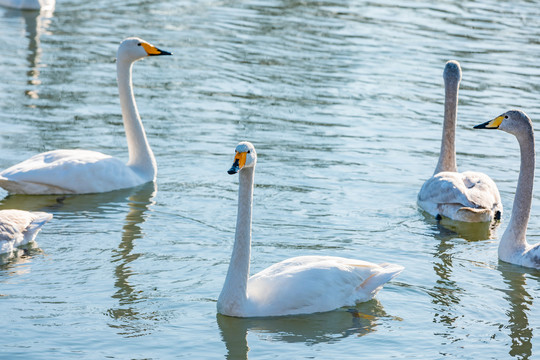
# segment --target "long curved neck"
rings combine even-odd
[[[244,168],[239,172],[239,188],[238,207],[235,238],[232,254],[224,286],[219,301],[226,302],[228,307],[233,308],[237,305],[241,305],[247,298],[247,283],[249,275],[250,261],[251,237],[252,211],[253,193],[254,167]]]
[[[444,120],[441,147],[439,160],[436,168],[434,174],[444,171],[457,172],[455,141],[455,134],[457,118],[458,93],[459,81],[445,81],[445,99]]]
[[[507,253],[523,249],[527,246],[526,234],[531,208],[534,178],[535,160],[535,148],[533,131],[530,131],[518,137],[517,136],[520,147],[521,162],[517,188],[514,199],[511,217],[509,224],[501,239],[499,246],[499,252],[503,251]]]
[[[135,101],[132,86],[132,80],[131,71],[133,62],[119,59],[117,63],[117,79],[124,126],[127,140],[129,155],[129,160],[127,165],[148,181],[155,180],[157,169],[155,158],[147,140],[143,125],[141,121]]]

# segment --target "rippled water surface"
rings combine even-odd
[[[157,184],[105,194],[76,196],[9,196],[2,190],[0,207],[47,211],[55,214],[26,255],[0,266],[0,359],[110,358],[127,359],[209,358],[426,359],[534,359],[540,355],[540,273],[497,261],[498,239],[507,226],[519,170],[519,152],[515,139],[507,133],[474,131],[471,127],[513,107],[525,109],[537,127],[540,120],[540,3],[536,1],[377,1],[300,1],[254,0],[152,1],[58,0],[54,14],[0,9],[0,169],[43,151],[61,148],[88,148],[128,159],[117,92],[114,60],[117,46],[124,37],[136,35],[174,53],[172,57],[148,58],[134,65],[135,96],[159,167]],[[216,315],[216,302],[225,277],[234,236],[238,178],[227,175],[238,141],[253,141],[259,156],[254,197],[252,273],[288,257],[307,254],[355,257],[370,261],[399,263],[407,268],[370,302],[322,314],[270,319],[235,319]],[[446,229],[419,211],[415,197],[424,180],[432,174],[438,158],[443,114],[443,66],[448,59],[460,60],[462,69],[457,136],[458,167],[486,172],[498,183],[505,211],[501,225],[489,236],[489,229]],[[528,233],[529,242],[540,242],[540,198],[536,190]]]

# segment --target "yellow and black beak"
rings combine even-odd
[[[238,173],[244,166],[246,162],[246,158],[247,154],[246,152],[236,152],[236,153],[232,167],[228,170],[228,174],[232,175]]]
[[[161,50],[154,46],[148,43],[142,42],[141,45],[150,57],[151,56],[168,55],[172,55],[172,53],[170,52]]]
[[[474,129],[498,129],[505,117],[504,115],[501,115],[493,119],[478,125],[474,126]]]

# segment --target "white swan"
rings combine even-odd
[[[522,110],[511,110],[491,120],[473,127],[477,129],[499,129],[515,136],[519,142],[521,160],[520,171],[509,224],[500,241],[498,249],[498,256],[502,261],[532,268],[540,269],[540,243],[533,245],[528,244],[526,238],[527,227],[531,209],[535,163],[535,150],[533,126],[531,120]]]
[[[253,181],[257,157],[254,146],[248,142],[241,142],[236,148],[236,154],[233,166],[228,172],[232,174],[239,172],[239,194],[235,241],[225,282],[217,303],[217,311],[224,315],[241,317],[276,316],[321,312],[333,310],[340,307],[370,300],[382,288],[383,284],[397,275],[403,270],[402,266],[390,264],[378,264],[352,259],[328,256],[303,256],[291,258],[276,264],[250,277],[249,273],[250,263]]]
[[[0,185],[10,193],[29,194],[44,194],[97,193],[132,187],[155,180],[157,169],[156,162],[147,140],[146,135],[135,102],[132,87],[131,75],[132,63],[147,56],[162,55],[170,55],[171,53],[160,50],[141,39],[135,38],[127,38],[119,45],[117,56],[117,77],[120,101],[127,140],[129,153],[129,160],[126,165],[120,160],[98,152],[78,149],[70,150],[56,150],[43,153],[34,156],[29,159],[0,172]]]
[[[469,171],[461,173],[457,172],[455,145],[455,133],[457,117],[457,108],[458,90],[461,79],[461,69],[458,61],[447,61],[443,75],[445,83],[445,105],[443,131],[440,155],[438,163],[433,176],[424,183],[418,195],[418,205],[426,211],[439,219],[443,216],[454,220],[466,222],[489,222],[500,219],[502,214],[502,205],[499,192],[495,183],[486,175],[482,173]]]
[[[23,10],[40,10],[50,11],[54,10],[55,4],[55,0],[0,0],[0,6],[3,6],[16,9]]]
[[[43,225],[53,217],[52,215],[44,212],[32,212],[20,210],[0,210],[0,254],[10,254],[17,247],[25,245],[34,240]]]

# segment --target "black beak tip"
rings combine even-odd
[[[476,125],[472,128],[477,129],[481,129],[485,127],[484,124],[478,124],[480,125]]]
[[[233,167],[232,168],[227,171],[227,172],[229,175],[233,175],[237,173],[238,172],[237,168]]]
[[[158,53],[151,54],[148,56],[154,56],[169,55],[173,55],[173,53],[159,49],[156,49],[160,52]]]

